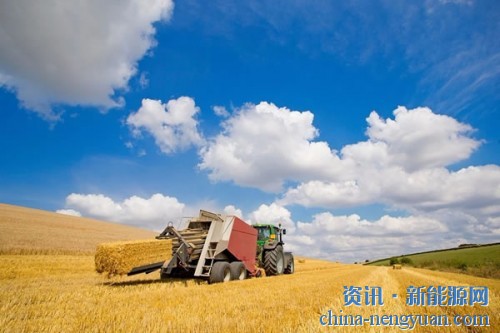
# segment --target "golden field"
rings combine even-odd
[[[146,230],[113,223],[109,223],[96,220],[65,215],[39,210],[3,204],[0,203],[0,254],[93,254],[98,244],[106,242],[153,238],[157,233]]]
[[[110,280],[96,273],[93,254],[76,254],[0,254],[0,331],[5,332],[234,332],[401,332],[398,327],[321,327],[319,317],[330,309],[335,313],[364,315],[383,314],[489,315],[490,327],[415,327],[414,332],[498,332],[500,280],[480,278],[466,275],[407,268],[396,270],[385,267],[347,265],[305,258],[300,263],[296,260],[296,274],[209,285],[205,281],[193,280],[160,281],[157,273],[132,277],[117,277]],[[453,286],[489,286],[489,306],[439,307],[410,307],[405,304],[406,289],[409,285],[422,286],[436,285]],[[343,286],[366,286],[382,286],[385,305],[381,306],[344,306]],[[16,242],[2,234],[2,242]],[[4,224],[4,215],[0,210],[0,227]],[[44,249],[45,244],[32,244]],[[398,294],[398,299],[391,298],[391,294]],[[91,230],[89,237],[95,236]]]

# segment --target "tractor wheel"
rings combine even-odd
[[[215,263],[214,264],[211,270],[209,278],[209,282],[210,284],[222,282],[227,282],[231,280],[231,272],[229,263],[227,262],[220,261]]]
[[[267,275],[278,275],[283,274],[284,270],[284,256],[282,246],[278,245],[274,250],[266,251],[264,254],[264,268]]]
[[[239,261],[238,261],[230,263],[231,280],[243,280],[247,278],[247,271],[243,263]]]
[[[286,267],[284,270],[284,274],[293,274],[294,272],[294,258],[292,253],[285,253],[285,257]]]

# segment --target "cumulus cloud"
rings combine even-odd
[[[314,181],[303,183],[294,188],[288,189],[278,203],[284,205],[297,204],[307,207],[339,208],[378,203],[405,210],[429,212],[447,208],[453,208],[462,210],[478,216],[500,215],[500,167],[493,165],[469,167],[452,172],[444,168],[429,169],[408,173],[401,169],[396,167],[378,170],[359,170],[357,177],[350,181],[342,182]]]
[[[363,219],[358,214],[344,215],[335,215],[330,212],[324,212],[314,215],[310,221],[293,221],[291,212],[287,208],[275,203],[268,205],[264,204],[250,214],[247,219],[252,223],[268,223],[277,225],[281,223],[288,231],[284,239],[287,252],[291,251],[298,255],[348,262],[361,261],[367,259],[371,260],[389,256],[421,251],[429,249],[429,244],[439,244],[439,248],[454,247],[461,243],[488,239],[495,240],[492,236],[486,238],[470,228],[470,216],[454,214],[450,211],[434,215],[412,215],[401,217],[385,215],[376,220]],[[485,222],[493,226],[499,222],[495,220]],[[468,233],[467,239],[461,238],[464,233]],[[480,223],[476,229],[484,227]]]
[[[66,205],[71,210],[78,211],[84,216],[111,221],[158,230],[162,229],[171,221],[175,222],[180,221],[186,208],[185,204],[179,202],[177,198],[167,196],[157,193],[148,198],[144,198],[137,196],[132,196],[120,202],[118,202],[102,194],[83,194],[71,193],[66,199]]]
[[[133,0],[91,1],[77,2],[60,0],[36,1],[20,0],[22,1],[1,1],[0,6],[0,44],[2,48],[0,55],[0,85],[14,91],[24,107],[35,111],[41,116],[50,120],[58,120],[58,115],[52,107],[63,104],[96,106],[105,109],[119,106],[124,103],[119,97],[119,92],[127,89],[129,79],[137,73],[137,63],[155,44],[154,36],[155,32],[154,22],[170,19],[174,5],[172,0],[159,0],[147,1]]]
[[[325,212],[314,216],[312,223],[307,223],[297,222],[297,229],[306,234],[319,234],[323,232],[334,233],[342,233],[343,235],[358,236],[373,236],[396,237],[412,234],[413,235],[424,235],[439,232],[446,232],[447,228],[443,224],[436,220],[428,218],[411,216],[409,217],[394,217],[385,215],[378,220],[374,222],[362,219],[359,215],[355,214],[347,216],[334,216],[329,212]]]
[[[82,216],[81,213],[75,210],[71,209],[60,209],[56,211],[56,213],[73,216],[80,217]]]
[[[280,224],[292,232],[295,228],[295,224],[291,217],[291,212],[286,208],[275,203],[270,204],[272,205],[261,204],[258,209],[252,212],[249,216],[249,221],[253,224],[272,224],[277,226]]]
[[[262,102],[257,105],[247,104],[223,122],[223,132],[211,140],[202,149],[200,153],[201,158],[200,169],[208,171],[210,179],[214,181],[232,181],[238,185],[254,187],[267,191],[279,191],[286,180],[309,180],[313,177],[333,177],[337,171],[339,160],[335,152],[331,150],[326,142],[314,141],[320,132],[313,126],[313,114],[308,111],[301,112],[295,111],[266,102]]]
[[[241,209],[237,208],[233,205],[229,205],[225,207],[224,206],[223,213],[227,215],[233,215],[239,217],[239,218],[243,218],[243,214]]]
[[[395,119],[382,119],[373,111],[367,119],[369,125],[367,130],[368,140],[354,144],[345,146],[341,151],[341,167],[336,179],[320,178],[304,182],[293,188],[288,189],[279,203],[284,205],[295,204],[333,208],[364,204],[379,203],[409,210],[435,211],[440,209],[454,207],[462,209],[481,211],[498,211],[500,175],[500,167],[493,165],[467,167],[451,172],[447,167],[468,158],[479,146],[481,142],[470,137],[472,129],[469,125],[463,124],[448,116],[437,115],[427,108],[418,108],[411,110],[400,107],[394,111]]]
[[[463,242],[480,243],[498,241],[500,209],[500,166],[494,165],[470,166],[451,171],[449,166],[466,159],[480,146],[481,142],[471,137],[472,128],[450,117],[435,114],[428,108],[407,109],[400,107],[394,111],[394,119],[382,119],[374,112],[368,117],[367,140],[344,147],[341,151],[340,173],[336,179],[320,178],[305,182],[287,190],[277,203],[284,206],[296,204],[308,207],[341,208],[363,205],[378,204],[407,212],[411,216],[399,217],[384,216],[375,221],[363,220],[358,215],[335,216],[328,212],[315,215],[311,222],[296,222],[296,233],[291,237],[290,242],[297,251],[305,251],[312,255],[356,261],[431,249],[434,243],[439,248],[454,247]]]
[[[258,105],[246,104],[223,122],[223,131],[209,141],[200,151],[200,169],[209,171],[209,177],[215,181],[232,181],[239,185],[254,187],[268,191],[280,191],[285,181],[300,182],[297,186],[288,189],[277,203],[283,205],[297,204],[309,207],[337,208],[379,203],[407,210],[434,211],[448,207],[455,207],[477,212],[498,211],[500,168],[495,165],[471,167],[450,171],[448,167],[465,160],[481,145],[481,141],[472,138],[473,128],[449,116],[437,114],[425,107],[410,109],[400,106],[393,111],[394,118],[382,119],[376,112],[372,112],[367,119],[367,140],[344,146],[339,155],[324,142],[315,141],[319,133],[313,125],[313,115],[310,111],[300,112],[278,107],[273,104],[262,102]]]
[[[380,143],[385,147],[386,161],[392,165],[398,165],[409,171],[419,170],[425,168],[446,166],[468,158],[474,150],[478,148],[480,142],[468,136],[473,131],[469,125],[463,124],[448,116],[433,113],[429,108],[421,107],[410,110],[400,106],[393,112],[395,119],[381,119],[377,112],[372,112],[367,119],[368,125],[367,134],[369,138],[369,143],[375,146]],[[358,147],[354,146],[345,147],[342,153],[347,157],[358,158],[357,154],[363,153],[367,150],[374,151],[373,147]],[[373,157],[379,158],[380,154],[372,154]]]
[[[348,207],[356,205],[366,204],[374,201],[376,196],[374,192],[380,192],[378,188],[371,183],[372,191],[368,192],[354,180],[342,182],[328,182],[315,180],[303,183],[294,188],[288,189],[285,193],[282,199],[277,202],[283,205],[298,204],[307,207],[326,207],[331,208]]]
[[[420,251],[428,248],[430,242],[439,240],[441,247],[456,246],[456,239],[447,239],[444,235],[449,232],[447,226],[438,220],[430,217],[422,216],[394,217],[386,215],[375,221],[366,220],[355,214],[336,216],[327,211],[323,213],[316,214],[310,222],[297,222],[297,227],[294,235],[287,237],[289,243],[294,251],[314,257],[345,261],[358,261]]]
[[[131,127],[134,134],[137,138],[143,132],[150,134],[154,138],[157,145],[164,153],[168,154],[187,149],[192,146],[200,146],[204,141],[202,135],[198,130],[198,123],[194,116],[201,110],[195,105],[195,101],[189,97],[180,97],[177,99],[173,99],[164,104],[159,100],[145,99],[142,100],[142,105],[136,113],[132,113],[127,119],[127,124]]]

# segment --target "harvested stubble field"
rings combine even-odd
[[[330,309],[335,313],[368,315],[377,314],[469,314],[489,314],[491,327],[475,328],[457,327],[415,328],[415,332],[496,332],[498,328],[500,281],[457,274],[437,272],[420,269],[393,270],[389,268],[339,264],[306,258],[304,262],[297,262],[295,274],[211,285],[203,281],[193,280],[160,281],[157,274],[108,279],[96,273],[93,255],[64,255],[44,254],[34,255],[4,254],[0,257],[0,332],[101,332],[106,331],[135,332],[328,332],[401,332],[399,328],[365,327],[322,327],[319,323],[319,317]],[[413,285],[455,285],[489,286],[490,305],[486,307],[410,307],[405,304],[406,287]],[[342,293],[344,286],[379,286],[383,287],[385,306],[344,306]],[[389,296],[395,293],[400,296],[395,299]]]
[[[72,254],[93,255],[97,245],[106,242],[142,239],[152,238],[157,234],[147,230],[96,220],[65,215],[39,210],[3,204],[0,203],[0,254]]]

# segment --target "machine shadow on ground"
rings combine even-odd
[[[100,283],[97,285],[112,287],[136,286],[141,285],[148,285],[163,284],[170,285],[174,287],[182,286],[185,287],[189,287],[193,285],[201,285],[208,284],[207,280],[201,279],[174,278],[165,279],[159,279],[145,280],[121,281],[109,281]]]

